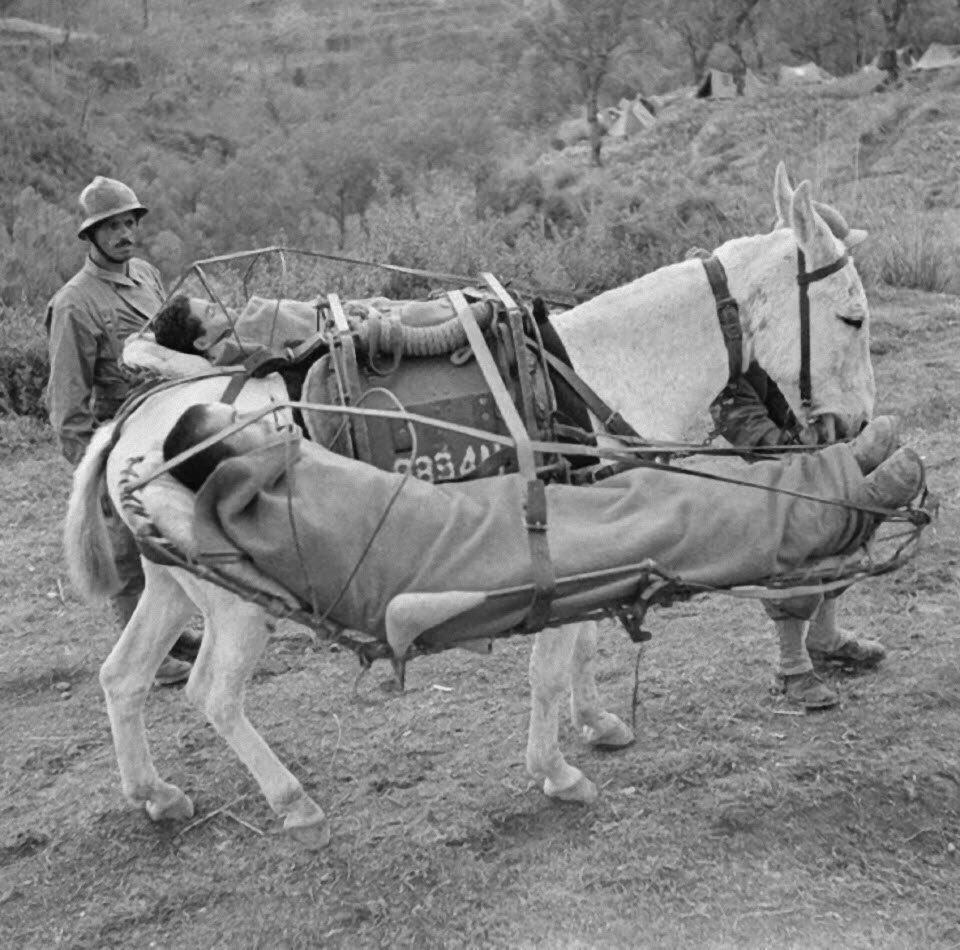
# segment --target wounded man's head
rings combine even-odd
[[[158,344],[181,353],[202,355],[195,345],[195,341],[204,334],[205,328],[199,316],[194,312],[190,298],[185,295],[177,295],[170,299],[154,317],[150,327]]]
[[[242,419],[236,409],[225,403],[194,404],[183,412],[163,442],[163,460],[167,463],[220,433],[225,433],[222,437],[213,439],[210,444],[180,461],[169,472],[191,491],[197,492],[209,476],[222,461],[238,456],[261,446],[278,433],[270,416],[252,417],[243,427],[226,432]]]

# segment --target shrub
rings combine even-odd
[[[46,420],[46,409],[43,398],[49,372],[49,365],[45,346],[33,344],[23,349],[0,348],[0,416],[29,416]]]
[[[46,412],[43,397],[49,371],[46,343],[41,318],[25,301],[15,306],[0,305],[0,405],[0,416],[29,416],[39,419],[46,419]]]
[[[871,238],[857,254],[858,266],[866,283],[880,283],[892,286],[941,293],[948,289],[956,278],[955,261],[956,251],[954,230],[942,214],[924,207],[923,197],[919,192],[889,189],[876,199],[884,203],[868,215]]]
[[[894,286],[933,292],[944,292],[950,284],[952,273],[952,261],[937,232],[918,217],[903,223],[899,231],[889,233],[882,238],[882,254],[879,264],[879,279],[885,283]]]
[[[29,416],[4,416],[0,413],[0,457],[10,459],[18,455],[35,455],[40,447],[49,446],[55,442],[55,437],[51,428],[39,419]]]
[[[79,267],[83,259],[84,246],[76,237],[77,219],[64,210],[44,200],[34,188],[26,187],[17,196],[15,207],[15,218],[9,242],[3,241],[4,247],[0,247],[0,292],[6,300],[23,298],[35,302],[38,307],[56,291]]]

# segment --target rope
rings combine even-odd
[[[350,573],[338,592],[322,616],[321,622],[326,621],[349,587],[360,568],[400,494],[408,482],[413,470],[412,460],[416,457],[418,444],[415,430],[413,426],[408,424],[411,440],[411,464],[403,473],[400,481],[391,496],[375,527]],[[361,396],[361,401],[374,391],[386,396],[402,409],[402,405],[393,393],[385,389],[376,387],[369,390]]]

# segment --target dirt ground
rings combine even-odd
[[[122,799],[97,673],[115,635],[105,609],[83,604],[69,588],[61,562],[59,533],[70,477],[48,436],[7,423],[2,431],[0,590],[0,946],[14,948],[372,947],[657,948],[957,947],[960,943],[960,632],[959,625],[960,501],[960,298],[903,293],[874,302],[873,346],[880,411],[900,414],[907,441],[922,453],[942,510],[917,559],[895,574],[860,584],[842,598],[847,625],[884,641],[889,658],[875,673],[836,680],[845,700],[839,709],[819,715],[799,715],[770,694],[775,644],[758,607],[718,595],[657,612],[639,666],[636,744],[615,754],[587,751],[565,724],[563,748],[601,787],[594,807],[561,806],[546,800],[524,771],[529,644],[514,638],[488,659],[455,652],[413,664],[402,696],[379,688],[387,673],[375,670],[354,689],[357,668],[351,655],[313,647],[301,629],[282,626],[248,692],[248,715],[335,823],[330,848],[313,854],[286,840],[245,770],[176,689],[153,691],[147,723],[159,769],[194,797],[198,814],[189,824],[155,826]],[[611,624],[601,644],[600,683],[608,708],[630,720],[637,648]]]

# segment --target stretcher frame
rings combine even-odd
[[[724,586],[687,583],[681,576],[665,571],[653,559],[557,579],[549,611],[538,630],[583,621],[611,618],[620,622],[634,643],[651,639],[642,624],[651,606],[667,606],[701,595],[719,593],[743,599],[780,600],[841,590],[857,582],[898,570],[917,554],[923,529],[933,518],[924,495],[919,507],[884,513],[894,516],[870,541],[848,555],[819,559],[795,571],[757,579],[753,584]],[[254,568],[251,561],[238,551],[235,557],[191,558],[182,540],[162,534],[142,497],[143,489],[179,460],[143,472],[144,458],[130,459],[120,479],[121,504],[143,556],[159,565],[180,568],[261,607],[275,619],[291,620],[311,630],[315,638],[352,650],[364,668],[383,658],[393,663],[402,682],[402,668],[408,660],[458,647],[491,649],[493,640],[536,632],[525,619],[478,638],[469,632],[429,642],[415,641],[400,659],[386,641],[342,627]],[[443,428],[461,428],[452,423],[383,410],[290,401],[265,407],[264,414],[291,407],[336,413],[400,416]],[[533,604],[536,586],[532,583],[487,592],[484,609],[517,612],[519,603]],[[597,448],[533,442],[535,450],[601,454]],[[640,458],[636,464],[701,478],[706,474]],[[644,444],[635,451],[647,453],[652,449],[679,448]],[[190,491],[169,479],[184,496]],[[621,451],[618,466],[626,464]],[[828,499],[814,499],[829,503],[842,503]]]

